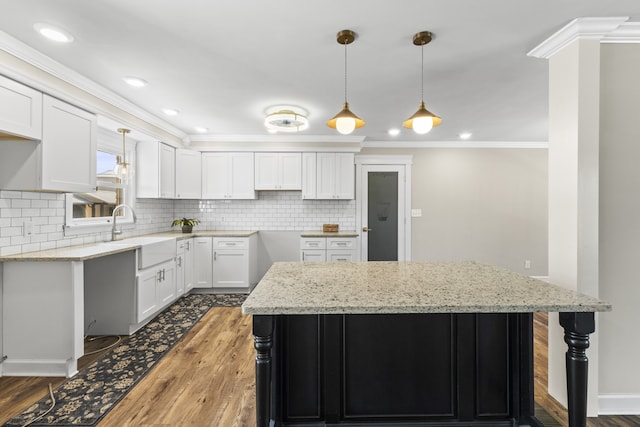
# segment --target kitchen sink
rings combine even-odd
[[[109,242],[105,242],[105,245],[124,246],[129,246],[134,247],[139,246],[138,251],[138,268],[141,269],[169,260],[176,257],[176,242],[175,238],[169,237],[162,237],[145,236],[141,237],[135,237]]]

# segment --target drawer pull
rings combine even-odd
[[[335,243],[339,246],[347,246],[347,242],[337,242]]]
[[[340,261],[344,262],[349,261],[345,258],[339,258],[337,259],[336,260],[336,261]]]

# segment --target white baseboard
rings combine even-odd
[[[11,376],[58,377],[71,377],[77,373],[77,365],[76,361],[54,360],[22,360],[9,358],[2,363],[2,376]]]
[[[547,276],[529,276],[532,278],[547,282],[549,281],[549,277]]]
[[[620,394],[600,394],[598,397],[599,415],[640,415],[640,395]]]

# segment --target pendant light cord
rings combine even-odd
[[[424,42],[421,46],[421,102],[424,103]]]
[[[347,104],[347,44],[348,44],[345,40],[344,47],[344,88],[345,86],[344,94],[345,104]]]

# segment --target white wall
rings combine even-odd
[[[640,319],[640,224],[640,86],[638,78],[640,67],[640,44],[603,44],[601,50],[601,78],[600,176],[600,297],[613,304],[613,312],[599,315],[600,341],[600,390],[602,411],[624,413],[625,409],[640,414],[640,365],[637,358],[640,353],[640,334],[638,330]]]
[[[361,154],[412,154],[412,208],[422,208],[422,217],[412,218],[412,259],[417,261],[426,260],[475,260],[505,267],[524,274],[539,276],[547,276],[547,149],[501,148],[426,148],[422,149],[364,149]],[[531,269],[524,269],[525,260],[531,260]]]

